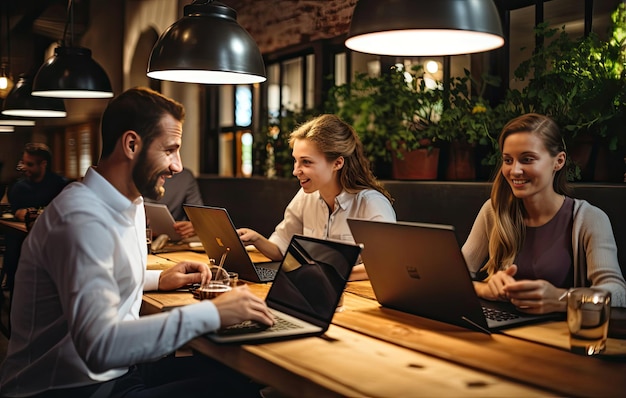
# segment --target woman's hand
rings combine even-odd
[[[247,228],[238,228],[237,232],[241,241],[245,244],[255,244],[253,243],[257,241],[262,237],[259,233],[254,230]]]
[[[475,282],[474,285],[476,291],[479,297],[490,300],[508,301],[509,297],[507,295],[505,288],[508,284],[516,282],[513,276],[517,273],[517,265],[512,265],[503,271],[499,271],[489,278],[488,282]]]
[[[211,279],[211,272],[207,264],[198,262],[184,261],[160,273],[158,290],[174,290],[190,284],[197,283],[203,284]]]
[[[506,285],[504,289],[512,304],[516,306],[520,311],[532,314],[541,314],[555,312],[562,312],[566,311],[566,302],[559,300],[567,290],[559,288],[544,280],[521,280]]]
[[[252,244],[264,255],[273,261],[278,261],[282,260],[283,254],[278,247],[278,246],[273,243],[257,232],[251,229],[247,228],[240,228],[236,230],[240,239],[244,245]]]

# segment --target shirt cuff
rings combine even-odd
[[[157,291],[159,282],[160,275],[162,271],[160,270],[147,270],[145,274],[144,291]]]
[[[221,324],[219,313],[214,303],[209,300],[203,300],[197,304],[187,305],[179,308],[185,315],[185,319],[195,324],[191,328],[201,334],[204,334],[216,331],[220,328]]]

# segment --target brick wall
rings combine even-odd
[[[238,14],[237,21],[247,30],[257,43],[262,53],[267,53],[304,42],[314,41],[320,39],[336,37],[343,34],[347,34],[353,10],[357,0],[222,0],[223,3],[236,10]]]

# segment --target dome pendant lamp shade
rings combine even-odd
[[[91,56],[91,50],[80,47],[59,46],[55,50],[55,55],[47,60],[39,69],[34,79],[32,95],[36,96],[62,98],[113,98],[113,93],[110,81],[105,71]]]
[[[492,0],[358,0],[354,10],[348,36],[345,45],[352,50],[365,53],[396,56],[436,56],[466,54],[491,50],[500,47],[504,44],[504,36],[498,11]]]
[[[4,101],[4,106],[1,114],[10,116],[27,117],[66,117],[66,112],[63,100],[58,98],[53,98],[37,97],[31,95],[32,87],[30,80],[21,75],[17,83]]]
[[[35,121],[27,118],[23,118],[12,116],[8,116],[0,113],[0,126],[33,126],[35,125]]]
[[[147,74],[150,78],[180,82],[211,84],[247,84],[264,82],[266,78],[264,62],[256,42],[236,21],[237,13],[229,7],[217,1],[207,0],[198,0],[184,7],[184,16],[168,28],[160,37],[152,50],[148,64]]]

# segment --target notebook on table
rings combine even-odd
[[[226,209],[217,207],[184,204],[183,207],[197,234],[209,258],[219,260],[228,247],[230,250],[225,260],[224,266],[228,271],[237,272],[242,279],[258,283],[272,281],[275,277],[280,262],[271,260],[259,253],[248,252],[238,236],[236,229]]]
[[[154,237],[164,234],[168,235],[169,239],[174,242],[179,241],[183,238],[175,231],[174,226],[175,221],[166,205],[155,203],[145,202],[144,205],[146,213],[147,225],[151,229]]]
[[[300,337],[321,335],[328,329],[352,269],[359,257],[362,246],[350,243],[326,240],[298,235],[294,235],[280,265],[279,269],[265,300],[268,307],[275,318],[275,324],[269,328],[251,321],[231,326],[207,335],[210,340],[220,343],[247,343],[265,342]]]
[[[365,247],[362,254],[362,258],[377,300],[383,306],[424,317],[486,332],[494,331],[554,319],[563,319],[561,314],[530,315],[516,310],[511,303],[482,300],[476,295],[471,277],[460,249],[453,226],[433,224],[400,222],[396,223],[352,219],[348,219],[348,223],[356,242],[363,243]]]

